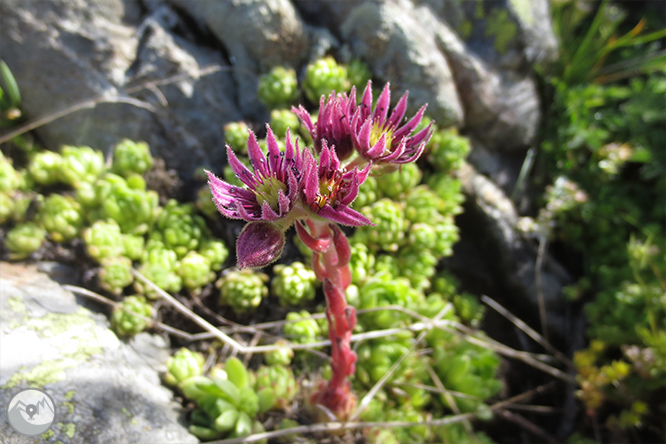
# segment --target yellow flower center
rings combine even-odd
[[[380,139],[382,135],[386,134],[386,145],[389,149],[391,147],[393,135],[393,129],[385,129],[381,126],[380,126],[378,122],[374,122],[371,129],[370,140],[370,147],[374,146]]]
[[[256,195],[257,201],[261,207],[264,202],[268,202],[272,209],[277,212],[279,204],[278,197],[278,191],[281,190],[286,194],[287,188],[286,184],[274,177],[263,178],[262,183],[257,185],[254,190]]]

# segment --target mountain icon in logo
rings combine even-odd
[[[39,389],[25,389],[15,395],[11,400],[8,406],[7,415],[8,420],[13,429],[20,434],[31,436],[42,434],[51,427],[55,420],[55,406],[51,396]]]

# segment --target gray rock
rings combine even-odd
[[[2,348],[0,355],[0,404],[7,405],[14,394],[24,387],[42,388],[53,397],[56,405],[56,421],[46,436],[47,442],[78,443],[107,443],[112,442],[157,443],[165,442],[198,443],[182,424],[182,409],[173,399],[173,393],[161,384],[158,373],[168,355],[168,346],[161,337],[141,333],[129,343],[123,343],[110,331],[105,316],[91,312],[79,305],[73,295],[31,265],[0,263],[0,341]],[[4,407],[0,412],[0,435],[5,443],[25,444],[35,442],[33,438],[18,435],[10,428]]]
[[[457,89],[466,111],[465,130],[483,142],[488,148],[505,151],[523,149],[533,141],[540,118],[540,103],[534,80],[527,74],[522,74],[512,70],[494,68],[484,59],[475,54],[461,38],[449,27],[443,23],[434,23],[437,44],[446,55],[456,80]]]
[[[541,284],[540,288],[536,285],[538,248],[536,244],[525,236],[517,229],[518,215],[512,202],[490,179],[479,174],[471,165],[467,164],[456,173],[468,198],[461,226],[461,241],[456,247],[456,256],[452,259],[459,262],[455,266],[468,276],[469,280],[482,284],[474,290],[481,292],[493,291],[511,299],[513,306],[523,307],[536,313],[540,293],[543,298],[547,312],[548,330],[562,336],[566,331],[565,313],[566,301],[562,295],[562,288],[573,283],[573,277],[553,258],[549,254],[545,254],[540,272]],[[473,254],[457,255],[461,251]]]
[[[304,62],[308,54],[308,33],[292,3],[288,0],[247,0],[213,1],[169,0],[189,13],[201,23],[205,24],[224,46],[234,65],[234,77],[238,86],[238,100],[244,114],[259,119],[264,112],[264,108],[256,97],[258,76],[278,65],[297,67]]]
[[[240,118],[229,91],[234,90],[220,53],[208,48],[198,47],[175,36],[164,19],[169,16],[167,10],[144,18],[135,0],[74,1],[56,0],[51,2],[3,0],[0,36],[2,56],[16,77],[22,94],[22,110],[31,119],[41,118],[76,104],[89,101],[89,105],[38,129],[39,138],[51,149],[58,149],[61,144],[87,145],[106,151],[123,137],[147,141],[155,154],[166,159],[169,167],[176,167],[184,178],[191,176],[194,168],[202,164],[215,164],[222,159],[223,123]],[[120,97],[142,98],[154,106],[155,112],[125,103],[102,103],[95,106],[91,101]],[[165,80],[178,75],[184,76],[181,80],[167,85],[154,84],[147,90],[145,82]],[[221,70],[206,76],[200,74],[210,66],[222,66]],[[172,15],[171,20],[179,20],[178,16]]]
[[[415,111],[424,103],[428,103],[428,113],[443,127],[460,125],[464,118],[463,111],[448,62],[438,48],[431,28],[425,27],[421,14],[430,14],[428,9],[415,10],[411,2],[397,0],[384,2],[364,2],[351,11],[340,29],[343,39],[350,47],[352,52],[366,62],[377,77],[383,80],[392,82],[392,90],[397,91],[409,90],[411,111]]]

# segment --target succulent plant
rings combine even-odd
[[[14,260],[20,260],[25,258],[39,249],[46,237],[46,233],[44,229],[35,223],[27,222],[14,226],[6,235],[5,244],[10,252],[10,258]]]
[[[377,275],[364,283],[360,288],[360,309],[376,308],[394,305],[413,309],[423,298],[423,294],[412,287],[407,279],[403,278],[397,278],[387,275]],[[408,318],[406,314],[393,310],[380,310],[359,315],[359,322],[367,329],[383,329],[401,326]]]
[[[110,292],[116,295],[120,295],[125,287],[131,284],[135,280],[131,272],[132,266],[131,260],[123,256],[119,256],[117,257],[109,257],[102,260],[102,267],[99,272],[98,279],[101,287]]]
[[[145,243],[145,239],[143,236],[139,235],[124,234],[122,237],[122,244],[124,252],[124,255],[132,260],[139,260],[143,255]]]
[[[434,362],[433,366],[446,388],[472,396],[457,399],[456,403],[461,412],[469,412],[478,409],[482,402],[494,395],[501,389],[503,383],[494,377],[500,362],[499,357],[492,351],[470,343],[459,338],[457,340],[448,342],[445,347],[435,348],[433,355]]]
[[[95,183],[95,198],[96,210],[90,212],[90,216],[95,219],[113,219],[118,223],[123,233],[128,234],[142,234],[147,232],[152,224],[158,211],[158,196],[155,191],[145,191],[145,183],[140,176],[130,176],[127,180],[115,174],[108,173]]]
[[[69,241],[75,238],[78,234],[80,229],[83,225],[84,221],[81,211],[81,206],[71,197],[58,194],[52,194],[45,199],[44,204],[37,216],[38,223],[44,227],[52,240],[60,243]]]
[[[181,276],[176,271],[179,265],[177,254],[172,250],[163,247],[158,245],[152,246],[150,241],[149,241],[144,252],[139,270],[144,276],[160,288],[168,292],[176,293],[181,290],[183,283]],[[137,292],[143,294],[147,297],[152,298],[156,296],[156,292],[148,286],[139,281],[135,281],[135,288]],[[154,245],[161,243],[152,241]]]
[[[299,312],[289,312],[286,317],[286,321],[288,321],[284,326],[284,334],[290,341],[298,343],[310,343],[321,339],[322,331],[320,326],[315,319],[311,319],[311,315],[307,310],[302,310]]]
[[[82,183],[93,183],[104,170],[104,158],[102,153],[89,147],[77,147],[65,145],[61,150],[62,159],[58,173],[60,181],[77,189]]]
[[[11,192],[15,190],[19,187],[19,183],[20,179],[18,174],[13,167],[11,159],[6,158],[0,151],[0,192],[4,192],[6,193]]]
[[[27,169],[32,179],[37,183],[41,185],[50,185],[56,183],[60,180],[60,170],[63,159],[61,155],[55,152],[49,151],[43,151],[35,154],[30,161]]]
[[[164,378],[165,382],[170,385],[177,385],[190,378],[202,375],[205,360],[202,354],[197,352],[194,352],[186,348],[182,348],[177,351],[166,361],[167,372]]]
[[[276,265],[273,269],[275,275],[271,282],[272,293],[277,296],[282,306],[297,306],[314,299],[317,280],[313,270],[300,262],[294,262],[289,265]]]
[[[448,172],[460,168],[470,150],[470,143],[468,139],[459,135],[454,128],[449,130],[440,130],[434,133],[429,144],[428,160],[441,172]]]
[[[405,209],[404,211],[406,219],[413,224],[424,223],[432,225],[433,221],[439,218],[446,208],[446,202],[435,192],[426,185],[421,185],[409,190],[405,197]]]
[[[247,154],[247,143],[250,129],[245,121],[239,121],[237,122],[231,122],[224,125],[225,139],[226,144],[230,146],[236,153]]]
[[[263,299],[268,296],[268,287],[265,285],[268,280],[268,276],[262,273],[255,272],[250,269],[236,271],[231,271],[218,280],[216,284],[220,289],[220,302],[224,305],[230,306],[235,312],[240,313],[246,312],[258,307]]]
[[[270,126],[276,136],[283,139],[286,136],[287,130],[290,130],[290,134],[298,134],[300,123],[298,116],[288,109],[275,109],[271,111],[270,118]]]
[[[271,402],[262,402],[261,396],[252,389],[248,372],[244,365],[236,358],[228,358],[223,369],[214,368],[211,372],[211,377],[196,376],[187,378],[180,383],[181,388],[187,397],[196,401],[198,408],[192,415],[192,424],[189,428],[190,432],[202,439],[229,438],[243,437],[253,433],[258,433],[264,430],[262,425],[254,419],[261,408]],[[270,398],[273,393],[264,392]]]
[[[271,366],[276,365],[280,365],[289,366],[294,356],[294,352],[292,348],[286,346],[277,350],[271,351],[264,354],[264,358],[267,364]],[[288,342],[282,339],[279,339],[273,344],[277,346],[285,344],[285,346]]]
[[[14,210],[14,202],[12,198],[5,192],[0,191],[0,224],[4,224],[13,217]]]
[[[462,213],[462,204],[464,200],[464,195],[462,192],[462,182],[448,173],[444,173],[438,172],[428,177],[427,182],[430,187],[439,198],[440,202],[438,209],[439,213],[443,215],[455,215]]]
[[[272,365],[268,366],[260,366],[256,373],[254,388],[258,392],[267,388],[273,390],[274,400],[272,408],[286,410],[296,396],[298,389],[298,385],[291,368],[281,365]]]
[[[91,257],[99,262],[105,258],[123,255],[124,251],[122,236],[119,225],[113,220],[104,221],[100,219],[84,230],[82,236],[86,244],[86,250]]]
[[[276,66],[268,73],[261,76],[259,80],[258,92],[257,94],[260,101],[269,108],[282,108],[290,106],[298,96],[298,87],[295,70],[294,69],[281,66]]]
[[[153,159],[148,144],[144,142],[136,142],[125,139],[115,146],[113,153],[113,161],[111,170],[116,174],[125,177],[135,174],[142,175],[152,168],[153,164]]]
[[[428,250],[415,247],[411,245],[409,247],[399,250],[397,263],[400,275],[409,279],[412,288],[421,291],[428,289],[431,285],[430,280],[435,274],[438,261],[438,257]]]
[[[375,251],[380,250],[393,251],[397,251],[400,245],[404,243],[405,231],[407,226],[402,205],[385,198],[377,201],[369,206],[362,209],[363,214],[373,222],[376,226],[364,226],[357,229],[352,238],[353,242],[366,244],[370,248]]]
[[[211,269],[209,260],[205,256],[193,251],[191,251],[180,260],[180,265],[178,269],[178,272],[182,279],[183,286],[195,294],[199,293],[200,289],[215,279],[215,274]]]
[[[350,87],[349,81],[347,75],[347,70],[345,66],[338,65],[333,57],[330,56],[316,60],[312,63],[307,65],[303,87],[305,94],[309,101],[315,104],[318,103],[322,96],[328,96],[332,91],[341,92],[347,91]]]
[[[210,268],[214,271],[219,271],[222,267],[229,255],[229,251],[226,246],[222,241],[215,239],[206,239],[201,242],[198,252],[210,261]]]
[[[395,199],[416,187],[421,180],[422,174],[416,163],[406,163],[408,164],[401,165],[399,169],[391,173],[376,176],[377,188],[382,195],[390,198]]]
[[[356,86],[359,91],[372,78],[372,73],[367,65],[358,59],[353,59],[347,66],[347,75],[349,82],[350,86]]]
[[[375,260],[375,255],[372,254],[367,246],[361,243],[353,243],[349,246],[351,250],[350,267],[352,283],[360,286],[365,280],[371,276],[374,270]]]
[[[147,318],[151,318],[153,313],[153,306],[140,296],[128,296],[123,299],[119,306],[115,308],[111,318],[111,323],[112,327],[119,336],[126,337],[133,336],[143,331],[148,327],[149,323],[137,315]]]
[[[166,247],[176,252],[179,257],[183,257],[189,252],[197,249],[203,237],[207,235],[208,231],[205,222],[200,216],[196,215],[193,205],[189,204],[180,204],[174,199],[170,199],[157,217],[153,229],[149,232],[149,237],[163,242]]]

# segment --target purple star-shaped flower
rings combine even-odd
[[[317,153],[321,152],[323,143],[327,142],[328,146],[335,148],[338,159],[345,160],[354,152],[354,141],[352,136],[351,119],[357,110],[356,101],[356,91],[354,86],[349,95],[331,93],[326,100],[323,94],[320,101],[320,108],[315,125],[310,115],[301,104],[298,108],[292,107],[292,111],[298,116],[307,130],[312,136],[314,143],[314,147]]]
[[[360,103],[356,104],[356,91],[354,86],[349,94],[331,94],[326,101],[322,95],[318,118],[315,126],[309,113],[301,106],[292,109],[298,116],[314,140],[316,152],[321,152],[323,141],[326,141],[329,147],[335,147],[339,160],[344,160],[356,150],[363,158],[375,164],[403,164],[415,161],[422,153],[432,134],[432,124],[414,134],[415,130],[423,118],[426,106],[422,107],[412,118],[403,125],[401,123],[406,112],[408,92],[403,95],[390,115],[390,84],[386,84],[373,110],[372,101],[372,83],[368,82]]]
[[[313,153],[307,150],[303,150],[304,170],[302,178],[304,200],[310,210],[320,217],[345,225],[356,226],[373,225],[371,221],[360,213],[348,207],[358,195],[359,187],[366,179],[370,170],[369,163],[362,171],[355,168],[349,171],[342,170],[341,165],[335,150],[328,147],[326,140],[323,140],[318,162]]]
[[[390,99],[390,86],[388,82],[379,97],[373,111],[372,102],[372,91],[371,82],[368,82],[357,111],[351,121],[352,135],[356,149],[365,158],[375,163],[386,164],[386,163],[403,164],[417,160],[423,151],[432,134],[432,123],[417,133],[413,134],[423,117],[426,108],[425,104],[406,124],[399,126],[406,112],[408,92],[403,95],[389,117]]]
[[[248,141],[248,152],[253,172],[240,162],[229,146],[227,146],[228,161],[236,176],[245,184],[246,188],[237,187],[218,178],[210,172],[206,171],[214,202],[222,215],[234,219],[242,219],[250,222],[262,220],[272,222],[283,217],[290,212],[300,195],[300,177],[302,169],[302,156],[297,141],[293,143],[287,131],[284,152],[280,150],[272,130],[268,127],[267,139],[268,153],[264,156],[257,142],[255,135],[251,132]]]

